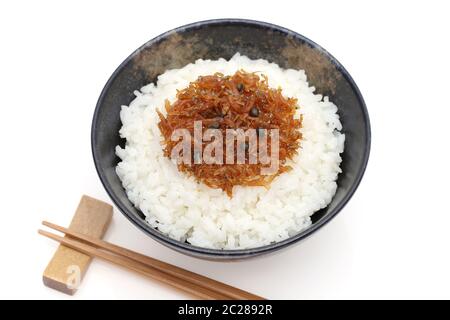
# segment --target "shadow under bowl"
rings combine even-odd
[[[368,113],[361,94],[351,76],[337,60],[321,47],[303,36],[287,29],[267,23],[249,20],[231,19],[220,19],[199,22],[184,26],[165,33],[149,41],[133,53],[120,65],[107,82],[99,98],[93,118],[91,138],[94,161],[99,176],[107,192],[120,211],[141,230],[157,241],[177,251],[196,257],[217,260],[239,259],[256,256],[278,250],[293,244],[309,236],[328,222],[344,207],[356,190],[363,176],[368,160],[370,149],[370,125]],[[237,51],[253,59],[261,58],[277,63],[281,68],[305,69],[310,85],[316,86],[316,92],[328,96],[338,107],[338,111],[346,138],[337,191],[331,203],[325,208],[315,213],[312,217],[313,224],[307,229],[281,242],[255,248],[238,250],[219,250],[198,247],[172,239],[146,223],[143,213],[134,207],[129,200],[115,171],[119,159],[115,154],[115,147],[119,145],[124,146],[125,141],[118,136],[121,125],[119,114],[122,105],[128,105],[134,98],[133,91],[151,82],[156,82],[157,76],[169,69],[179,68],[198,59],[230,59]]]

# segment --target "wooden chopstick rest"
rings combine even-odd
[[[88,268],[92,258],[88,255],[63,245],[60,245],[48,265],[43,274],[43,281],[46,286],[70,295],[75,293],[84,275]],[[113,212],[112,206],[102,201],[83,195],[68,230],[75,231],[98,239],[103,237],[110,223]]]

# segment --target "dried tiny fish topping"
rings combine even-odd
[[[294,118],[297,106],[297,99],[283,97],[281,88],[275,89],[268,87],[268,77],[254,73],[250,73],[240,70],[230,77],[219,73],[200,77],[186,88],[177,92],[177,100],[173,103],[166,101],[165,105],[166,115],[158,111],[160,119],[158,126],[164,138],[163,145],[164,156],[170,157],[173,149],[179,141],[171,141],[172,133],[178,129],[187,129],[194,139],[194,121],[202,121],[202,130],[213,129],[220,129],[224,138],[226,134],[226,129],[255,129],[258,138],[264,137],[270,133],[269,129],[279,129],[279,166],[276,173],[269,175],[261,175],[261,168],[268,166],[262,163],[250,164],[248,160],[251,154],[258,154],[259,148],[249,148],[248,141],[244,145],[246,161],[244,164],[232,163],[215,164],[195,163],[200,155],[192,152],[191,164],[181,163],[177,164],[179,171],[192,175],[199,181],[213,188],[223,189],[231,198],[233,186],[263,186],[268,188],[272,180],[281,173],[288,171],[290,167],[286,165],[286,161],[294,156],[298,151],[301,139],[300,127],[302,123],[301,118]],[[269,155],[271,148],[271,138],[266,136]],[[234,154],[237,155],[238,144],[234,142]],[[202,150],[211,142],[202,141]],[[225,158],[226,146],[224,141],[223,146],[223,154]]]

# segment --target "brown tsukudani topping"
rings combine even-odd
[[[178,170],[195,177],[197,181],[204,183],[210,187],[223,189],[231,198],[233,187],[237,185],[246,186],[260,186],[269,187],[271,181],[278,175],[291,169],[284,163],[296,154],[300,144],[301,136],[301,119],[294,119],[297,103],[296,99],[283,97],[281,88],[273,89],[268,86],[268,80],[266,76],[241,70],[230,76],[225,76],[219,73],[200,77],[186,88],[177,92],[177,100],[171,104],[167,100],[165,106],[167,116],[158,111],[160,119],[158,126],[164,138],[163,145],[164,156],[170,157],[172,150],[180,141],[171,141],[172,132],[177,129],[188,129],[192,138],[192,150],[194,150],[194,121],[202,121],[203,132],[210,128],[221,130],[224,138],[226,136],[225,129],[255,129],[258,137],[264,136],[264,129],[279,129],[279,164],[278,171],[271,175],[261,175],[261,168],[270,166],[262,163],[249,164],[249,158],[250,152],[258,154],[258,150],[249,150],[248,143],[245,144],[245,154],[246,160],[244,164],[225,164],[218,164],[194,163],[194,152],[192,152],[191,164],[179,163]],[[267,155],[271,155],[271,139],[267,136]],[[211,142],[202,141],[202,150]],[[223,146],[223,154],[225,159],[226,147],[224,139]],[[237,154],[238,144],[234,143],[234,154]]]

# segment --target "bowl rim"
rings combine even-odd
[[[210,257],[215,259],[240,258],[260,255],[284,248],[308,237],[332,220],[348,202],[354,194],[360,183],[367,167],[371,146],[371,131],[369,115],[365,102],[357,85],[343,65],[326,50],[308,38],[294,31],[271,23],[247,19],[224,18],[218,19],[204,20],[184,25],[168,31],[146,42],[132,53],[117,67],[104,86],[96,104],[91,127],[91,146],[95,167],[102,184],[110,197],[121,213],[137,227],[155,240],[178,251],[196,256]],[[200,247],[178,241],[154,229],[143,219],[128,211],[107,180],[104,172],[100,165],[99,156],[96,150],[96,127],[99,111],[106,95],[112,83],[125,66],[142,50],[164,39],[175,32],[179,32],[211,25],[227,25],[229,24],[259,27],[280,32],[303,41],[326,56],[336,67],[350,85],[360,103],[365,124],[366,132],[365,147],[363,157],[363,163],[351,187],[334,209],[309,227],[295,235],[282,241],[263,246],[245,249],[213,249]]]

